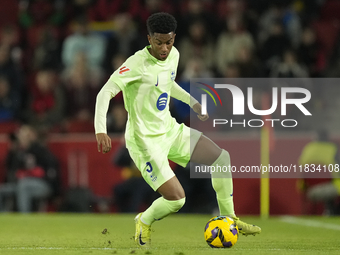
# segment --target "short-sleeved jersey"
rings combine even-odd
[[[147,46],[127,59],[125,63],[112,74],[110,80],[119,86],[123,93],[125,108],[128,113],[128,119],[125,136],[127,141],[131,142],[138,145],[144,139],[159,136],[165,134],[173,127],[175,120],[171,115],[169,109],[170,92],[174,82],[179,59],[179,51],[173,46],[169,55],[165,61],[158,60],[149,53],[148,48],[151,46]]]

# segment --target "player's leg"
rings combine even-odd
[[[196,163],[214,167],[216,169],[230,166],[230,157],[228,152],[222,149],[207,137],[203,134],[198,141],[193,152],[191,157],[191,161]],[[215,171],[211,173],[212,185],[215,191],[220,211],[220,215],[234,215],[233,190],[233,186],[232,177],[230,172],[221,172]]]
[[[169,152],[169,159],[184,167],[190,159],[193,162],[210,166],[230,166],[230,160],[228,151],[223,150],[212,141],[201,133],[182,124],[177,126],[176,138]],[[212,183],[216,193],[221,215],[234,215],[234,209],[232,193],[233,187],[230,173],[223,173],[222,175],[218,173],[213,173]]]
[[[143,213],[142,217],[142,221],[150,226],[154,221],[159,220],[167,216],[172,213],[177,212],[184,205],[185,201],[185,194],[183,189],[176,176],[174,176],[163,184],[157,190],[162,196],[154,201],[152,205]]]
[[[240,220],[236,216],[234,211],[233,194],[233,184],[232,180],[231,171],[218,171],[218,169],[223,169],[223,167],[227,167],[224,169],[230,169],[230,157],[228,152],[218,146],[206,136],[202,135],[198,141],[195,147],[191,156],[191,161],[199,164],[203,164],[214,167],[215,171],[211,173],[211,178],[213,187],[216,193],[218,204],[220,211],[220,215],[228,216],[232,217],[235,221],[241,233],[245,235],[253,234],[257,234],[261,232],[261,228],[244,222]]]
[[[154,221],[162,219],[170,214],[177,212],[181,208],[182,208],[185,202],[185,194],[183,189],[176,176],[174,176],[159,187],[157,190],[162,196],[155,200],[152,204],[147,210],[142,213],[138,214],[135,219],[136,225],[136,229],[135,240],[138,245],[143,246],[148,246],[151,241],[151,226]]]
[[[134,151],[132,147],[129,151],[131,156],[142,175],[144,179],[154,191],[159,192],[162,196],[154,201],[149,208],[142,213],[138,214],[135,219],[136,225],[136,229],[135,240],[138,245],[143,246],[147,246],[150,244],[151,236],[151,224],[155,221],[163,218],[170,214],[178,211],[185,204],[185,194],[183,189],[177,178],[171,168],[167,157],[171,141],[168,136],[158,141],[150,141],[150,148],[147,155],[145,152]],[[164,139],[168,142],[168,146],[164,143]]]

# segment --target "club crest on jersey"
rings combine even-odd
[[[156,105],[158,110],[163,111],[166,107],[168,98],[168,94],[166,93],[162,93],[159,97],[157,101],[157,105]]]
[[[130,69],[128,67],[124,66],[119,69],[119,74],[124,75],[125,72],[130,71]]]
[[[171,71],[170,74],[171,80],[174,81],[176,77],[176,72],[175,71]]]

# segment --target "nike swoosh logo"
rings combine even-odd
[[[158,82],[159,84],[158,79],[158,75],[157,78],[157,84],[156,82],[155,86],[158,86]]]
[[[140,245],[144,245],[147,244],[142,241],[142,239],[141,234],[142,236],[142,229],[140,229],[139,237],[139,241]]]

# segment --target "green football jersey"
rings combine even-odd
[[[167,133],[175,123],[175,119],[171,115],[169,109],[169,103],[172,86],[173,86],[179,59],[179,51],[173,46],[169,55],[165,61],[158,60],[149,53],[148,49],[150,45],[130,56],[122,66],[113,73],[108,82],[112,82],[118,85],[123,93],[125,108],[128,113],[128,120],[126,128],[126,140],[138,144],[137,140],[156,136]]]

